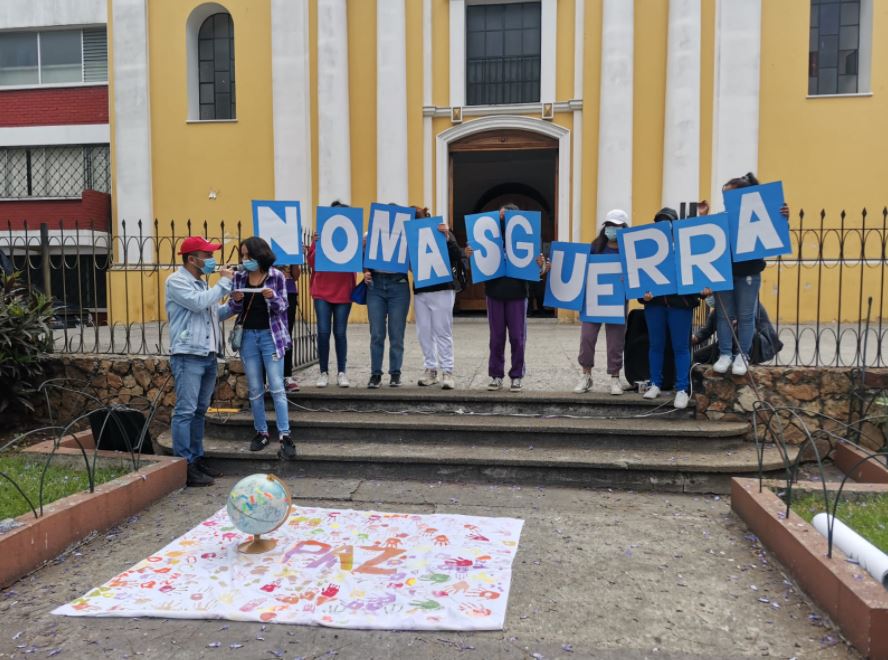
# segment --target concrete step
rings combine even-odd
[[[295,439],[316,442],[369,442],[403,444],[409,443],[445,446],[453,444],[502,446],[506,445],[566,448],[595,446],[599,447],[654,446],[665,441],[679,439],[707,443],[719,438],[742,439],[750,429],[747,422],[716,422],[687,419],[663,419],[656,417],[549,417],[485,414],[436,414],[368,412],[307,412],[295,410],[290,415],[291,431]],[[207,433],[220,440],[244,441],[252,437],[253,419],[250,413],[240,412],[228,415],[208,415],[207,420]],[[269,423],[273,431],[274,417],[270,414]]]
[[[280,461],[276,455],[278,444],[273,442],[262,452],[249,452],[248,442],[235,442],[208,434],[204,443],[207,460],[227,473],[241,474],[268,471],[287,476],[382,478],[412,478],[424,480],[490,481],[542,485],[579,485],[595,487],[615,487],[676,492],[728,492],[730,477],[757,474],[758,460],[755,444],[731,439],[716,439],[707,444],[678,439],[658,447],[630,448],[575,447],[571,448],[531,447],[512,442],[476,445],[457,443],[447,445],[362,441],[347,442],[303,440],[297,442],[298,460],[291,462]],[[783,462],[777,450],[771,447],[764,449],[762,466],[766,473],[781,470]],[[156,443],[166,453],[171,453],[171,437],[167,432],[160,435]]]
[[[619,396],[596,392],[582,394],[533,391],[514,393],[507,391],[491,392],[480,390],[443,390],[439,387],[412,387],[369,389],[362,387],[340,388],[332,386],[325,388],[303,386],[301,391],[289,394],[289,399],[295,410],[326,412],[338,411],[373,412],[384,410],[432,413],[441,412],[449,413],[459,409],[468,412],[491,414],[569,415],[591,417],[605,417],[639,415],[656,411],[659,416],[670,418],[694,418],[694,402],[684,411],[675,410],[667,398],[648,400],[631,391]]]

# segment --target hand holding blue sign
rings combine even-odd
[[[405,224],[415,219],[415,209],[392,205],[372,204],[370,214],[364,264],[365,269],[378,270],[390,272],[405,273],[409,270]]]
[[[338,207],[317,207],[317,248],[315,262],[315,271],[320,272],[359,272],[362,267],[363,208]]]
[[[788,254],[792,252],[789,228],[788,223],[782,218],[785,205],[781,181],[762,185],[731,189],[724,192],[724,201],[730,223],[732,257],[734,262],[741,262]]]
[[[506,273],[505,256],[501,227],[497,213],[493,212],[465,215],[466,230],[468,247],[466,253],[470,259],[472,282],[476,284],[496,278],[503,277]]]
[[[444,221],[442,217],[418,218],[407,223],[406,232],[410,263],[414,278],[414,286],[418,288],[449,282],[453,280],[453,276],[447,246],[446,234],[439,230]]]
[[[300,265],[304,263],[304,254],[302,238],[302,223],[300,201],[272,201],[252,200],[252,206],[254,235],[261,237],[269,243],[278,263]]]

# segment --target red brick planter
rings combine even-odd
[[[865,452],[850,444],[840,443],[836,447],[832,457],[836,466],[856,481],[866,483],[888,484],[888,466],[886,466],[884,457],[873,458],[862,462],[871,452]]]
[[[43,517],[35,519],[32,513],[24,514],[17,519],[22,525],[0,536],[0,587],[6,587],[87,536],[94,531],[107,529],[125,520],[168,494],[185,486],[186,476],[186,465],[184,460],[172,457],[143,455],[140,470],[96,486],[94,493],[78,493],[45,505]],[[83,455],[72,437],[62,442],[56,456],[80,460]],[[47,454],[52,448],[52,440],[29,447],[26,452]],[[84,447],[88,449],[93,446],[91,433],[77,435]],[[99,457],[120,459],[128,455],[117,452],[99,451]]]
[[[841,551],[834,547],[832,559],[827,557],[828,541],[808,523],[792,512],[784,519],[786,504],[766,485],[760,493],[758,479],[734,478],[732,482],[732,509],[745,521],[748,526],[792,574],[802,588],[840,627],[847,638],[866,656],[876,658],[888,658],[888,591],[856,565],[846,561]],[[844,489],[851,492],[888,492],[888,486],[873,484],[857,484],[848,482]]]

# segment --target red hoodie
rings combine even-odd
[[[312,270],[310,281],[310,293],[313,299],[320,299],[332,304],[351,303],[351,295],[356,283],[355,274],[343,272],[318,272],[314,270],[316,249],[316,241],[312,241],[307,254],[308,263]]]

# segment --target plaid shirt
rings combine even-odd
[[[292,345],[287,320],[287,313],[288,303],[285,276],[275,268],[270,268],[264,286],[272,290],[275,294],[270,298],[266,299],[269,314],[270,328],[277,357],[283,360],[286,350]],[[233,291],[250,287],[247,271],[237,271],[234,276]],[[243,307],[243,303],[229,299],[227,313],[223,311],[220,315],[223,319],[239,314]]]

